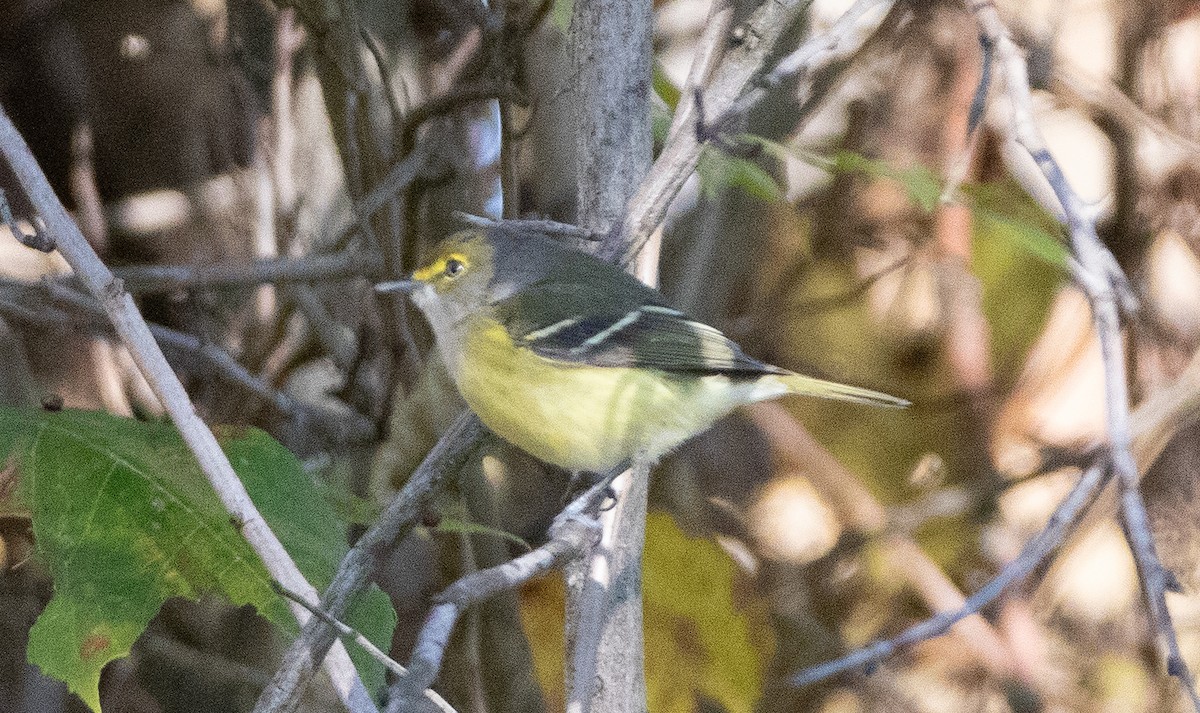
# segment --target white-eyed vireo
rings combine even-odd
[[[907,402],[881,393],[804,376],[752,359],[714,327],[695,321],[667,305],[662,295],[615,266],[537,234],[494,228],[460,231],[437,246],[435,258],[407,279],[378,285],[380,291],[405,290],[428,319],[445,365],[467,403],[493,432],[540,459],[570,470],[604,473],[637,459],[652,462],[741,405],[793,393],[886,406],[904,406]]]

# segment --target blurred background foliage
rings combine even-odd
[[[956,1],[897,2],[852,59],[822,71],[813,100],[799,102],[784,85],[746,118],[737,142],[707,146],[698,172],[674,203],[661,237],[661,288],[676,305],[723,329],[757,357],[795,370],[884,390],[914,402],[904,413],[798,399],[745,409],[668,458],[654,474],[645,581],[650,711],[681,711],[1161,711],[1182,709],[1182,696],[1162,675],[1137,592],[1136,574],[1115,523],[1088,519],[1054,561],[975,620],[884,662],[873,676],[850,675],[797,691],[786,676],[905,627],[978,588],[1038,529],[1075,477],[1083,452],[1103,436],[1101,368],[1085,301],[1068,280],[1061,230],[1009,175],[1014,156],[997,129],[1009,116],[994,94],[979,132],[968,138],[967,121],[983,64],[973,19]],[[287,281],[126,280],[150,320],[195,339],[169,353],[209,422],[260,425],[297,453],[337,509],[359,521],[403,482],[462,406],[434,354],[423,323],[405,304],[376,299],[371,282],[411,270],[427,247],[457,225],[452,211],[486,214],[503,184],[506,216],[573,220],[572,84],[563,36],[569,1],[494,0],[488,9],[469,0],[0,0],[0,98],[93,243],[113,266],[240,264],[272,258],[356,257],[358,269]],[[1200,110],[1200,4],[1074,0],[1062,3],[998,3],[1027,54],[1041,123],[1069,178],[1102,216],[1102,234],[1133,280],[1143,307],[1128,331],[1135,396],[1165,388],[1193,358],[1200,340]],[[391,651],[403,662],[433,594],[462,574],[509,558],[541,540],[570,479],[493,439],[376,574],[400,616]],[[0,401],[31,406],[56,393],[68,406],[145,418],[161,411],[100,319],[62,295],[64,265],[0,239]],[[128,657],[106,668],[100,694],[106,711],[205,711],[248,706],[253,696],[228,696],[233,686],[260,687],[278,662],[263,621],[216,601],[166,606]],[[439,686],[460,711],[562,711],[562,582],[554,576],[482,605],[460,624]],[[81,703],[25,661],[25,636],[53,586],[32,550],[30,523],[15,513],[0,516],[0,711],[80,711]],[[1171,600],[1187,660],[1198,666],[1196,427],[1180,429],[1143,484],[1167,561],[1189,591]],[[663,117],[677,99],[708,10],[704,0],[655,1],[655,90]],[[399,160],[422,154],[420,176],[367,215],[353,209]],[[849,3],[815,0],[787,45],[827,28]],[[223,350],[267,386],[248,392],[200,347]],[[495,130],[492,100],[498,100],[505,148],[480,164],[480,131]],[[336,710],[328,689],[316,685],[305,710]],[[32,218],[18,191],[8,191],[19,220]]]

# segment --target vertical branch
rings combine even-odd
[[[571,23],[570,50],[577,83],[575,124],[577,166],[577,223],[586,230],[605,231],[622,220],[633,191],[646,176],[652,157],[650,102],[652,8],[650,0],[607,0],[575,3]],[[574,566],[568,578],[567,663],[568,711],[641,712],[646,706],[643,654],[641,595],[641,555],[644,538],[648,467],[636,467],[614,482],[619,504],[605,518],[602,541]],[[606,254],[616,254],[619,245],[609,245]],[[621,239],[614,232],[609,241]]]
[[[648,0],[606,0],[575,3],[571,24],[570,48],[577,84],[575,125],[577,164],[577,224],[586,229],[603,231],[623,217],[628,200],[647,172],[652,156],[649,92],[652,23],[651,4]]]
[[[1166,661],[1167,673],[1179,679],[1195,710],[1200,711],[1200,701],[1191,672],[1183,659],[1165,595],[1180,586],[1159,560],[1145,503],[1138,488],[1138,469],[1132,448],[1133,440],[1123,338],[1121,332],[1121,308],[1132,309],[1133,298],[1125,275],[1096,232],[1095,212],[1083,203],[1050,153],[1036,123],[1026,63],[993,4],[976,0],[965,4],[975,16],[981,35],[994,45],[1013,108],[1011,130],[1016,142],[1032,157],[1045,182],[1049,184],[1061,208],[1062,220],[1069,234],[1074,276],[1087,296],[1092,309],[1094,327],[1099,339],[1104,371],[1107,434],[1111,466],[1120,487],[1120,515],[1126,538],[1136,563],[1154,637]]]

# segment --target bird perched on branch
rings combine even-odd
[[[805,376],[753,359],[718,330],[668,306],[662,295],[613,265],[538,234],[496,227],[459,232],[439,244],[432,260],[406,279],[377,285],[379,292],[405,291],[430,322],[443,361],[466,402],[493,432],[542,460],[575,471],[609,472],[634,460],[651,463],[741,405],[794,393],[881,406],[904,407],[908,402],[878,392]]]

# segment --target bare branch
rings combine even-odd
[[[43,220],[58,249],[89,291],[104,307],[118,334],[201,466],[202,470],[230,515],[243,525],[240,530],[272,576],[289,588],[315,598],[316,593],[261,516],[213,435],[197,414],[178,378],[170,367],[122,283],[103,264],[63,207],[24,141],[6,113],[0,110],[0,150]],[[376,708],[344,649],[339,646],[328,661],[327,668],[340,697],[352,711],[370,711]],[[293,613],[302,625],[313,617],[301,607],[293,606]]]
[[[6,225],[15,239],[22,244],[33,249],[46,253],[52,252],[55,248],[53,241],[35,225],[33,234],[27,234],[19,227],[13,214],[4,191],[0,188],[0,223]]]
[[[1052,514],[1044,529],[1026,544],[1019,556],[983,587],[968,598],[962,607],[954,611],[940,613],[906,630],[896,637],[860,648],[841,658],[805,669],[791,676],[789,680],[793,686],[806,686],[852,669],[863,668],[870,671],[875,664],[908,646],[943,634],[957,623],[980,612],[1014,584],[1023,580],[1057,548],[1062,544],[1066,536],[1099,493],[1110,477],[1110,471],[1106,463],[1100,462],[1092,465],[1082,476]]]
[[[274,388],[262,378],[251,373],[224,349],[190,334],[149,322],[149,328],[156,341],[165,348],[199,358],[226,380],[257,396],[281,414],[295,422],[302,431],[311,425],[320,433],[340,443],[364,442],[375,436],[375,426],[369,419],[357,413],[335,413],[313,405],[305,404]],[[99,328],[101,333],[110,334],[110,326],[103,308],[92,298],[64,284],[48,279],[33,284],[19,281],[0,279],[0,311],[19,321],[38,324],[77,323],[81,318]],[[75,315],[56,309],[61,305],[75,311]],[[29,304],[37,304],[36,309],[30,309]]]
[[[766,91],[760,87],[748,88],[776,47],[783,33],[807,4],[799,0],[767,0],[730,34],[737,41],[712,73],[712,78],[702,92],[707,111],[718,117],[717,126],[724,126],[732,116],[745,114],[765,96]],[[702,146],[701,137],[691,131],[675,131],[629,202],[627,214],[612,239],[608,240],[603,254],[629,264],[664,218],[668,207],[698,165]],[[789,66],[789,72],[811,74],[829,63],[854,53],[866,38],[846,41],[867,9],[877,4],[886,9],[893,4],[892,0],[860,0],[849,12],[861,13],[842,18],[827,32],[809,39],[790,56],[796,57]],[[694,103],[682,101],[677,111],[690,111]],[[672,126],[682,121],[675,118]]]
[[[1143,591],[1158,643],[1165,655],[1168,673],[1180,679],[1197,712],[1200,704],[1193,677],[1180,652],[1175,630],[1164,594],[1173,588],[1173,578],[1160,562],[1150,528],[1145,503],[1137,487],[1138,469],[1133,453],[1124,347],[1120,321],[1120,309],[1133,310],[1133,296],[1127,280],[1111,253],[1097,235],[1094,215],[1070,186],[1036,124],[1027,69],[1022,52],[1012,40],[993,3],[974,0],[966,4],[975,16],[982,36],[994,45],[1013,110],[1012,130],[1016,141],[1027,151],[1054,192],[1062,210],[1076,264],[1074,275],[1090,301],[1104,366],[1110,460],[1121,489],[1121,514],[1124,530],[1138,568]]]
[[[302,606],[334,629],[342,637],[350,638],[390,672],[400,677],[409,677],[409,670],[401,665],[372,643],[365,635],[320,609],[317,605],[309,602],[296,593],[286,589],[276,582],[272,582],[277,592]],[[453,707],[435,691],[426,687],[422,694],[444,713],[456,713]]]
[[[375,278],[382,274],[382,259],[373,253],[348,251],[329,255],[313,255],[297,258],[282,258],[259,260],[243,263],[222,263],[203,265],[146,265],[113,268],[114,274],[126,284],[126,289],[134,293],[162,292],[195,287],[243,287],[266,283],[276,283],[347,280],[360,277]]]
[[[399,681],[392,687],[393,698],[387,709],[388,713],[403,711],[404,702],[416,692],[431,687],[439,674],[445,651],[455,624],[465,610],[504,591],[512,590],[582,555],[599,535],[599,527],[592,514],[604,496],[608,481],[603,481],[582,494],[557,516],[551,528],[549,541],[540,547],[501,565],[472,573],[461,578],[437,596],[415,644],[409,666],[410,677]]]
[[[464,412],[450,427],[373,525],[367,530],[341,562],[331,584],[321,599],[320,608],[331,617],[342,618],[351,602],[367,586],[376,563],[396,541],[411,531],[431,496],[440,490],[446,481],[456,475],[485,432],[476,416]],[[258,713],[294,711],[313,672],[335,640],[335,631],[325,622],[314,618],[304,628],[300,636],[289,648],[270,685],[263,691],[254,710]]]
[[[576,225],[541,219],[511,219],[497,220],[482,216],[478,216],[455,210],[453,217],[468,226],[483,228],[498,228],[515,231],[530,231],[552,236],[568,238],[584,241],[596,241],[603,238],[602,234],[588,231]]]
[[[880,23],[894,2],[881,0],[857,0],[827,31],[812,38],[778,62],[774,68],[757,82],[755,87],[744,94],[713,123],[723,127],[731,117],[743,116],[769,92],[790,78],[809,79],[814,69],[831,64],[854,54],[874,28]],[[797,92],[802,97],[809,91],[802,86]]]

